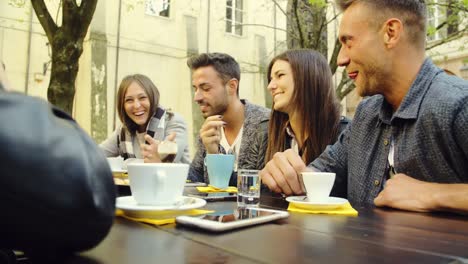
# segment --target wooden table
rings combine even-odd
[[[220,234],[215,234],[173,225],[157,227],[117,218],[107,238],[96,248],[72,259],[67,263],[244,263],[403,263],[468,263],[468,217],[442,213],[438,214],[413,213],[387,209],[356,208],[359,212],[359,217],[353,217],[291,213],[290,218],[277,223],[266,224]],[[288,205],[283,199],[275,197],[262,197],[262,207],[283,209]],[[218,210],[227,210],[236,206],[236,202],[218,202],[207,204],[206,208]]]

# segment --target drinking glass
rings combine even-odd
[[[259,176],[259,170],[253,170],[239,169],[237,177],[237,186],[238,190],[237,199],[238,207],[258,207],[260,199],[260,192],[261,180]]]

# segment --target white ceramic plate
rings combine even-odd
[[[343,198],[335,197],[328,197],[327,199],[319,201],[308,201],[308,199],[304,196],[291,196],[286,198],[286,201],[292,203],[298,208],[309,210],[331,210],[336,209],[348,203],[348,200]]]
[[[185,187],[196,187],[200,186],[203,187],[208,185],[206,183],[198,182],[186,182],[185,185]]]
[[[118,197],[116,201],[116,208],[123,210],[126,215],[136,217],[159,217],[162,211],[181,211],[194,209],[202,207],[206,204],[205,200],[199,198],[183,196],[181,200],[172,205],[141,205],[137,204],[133,196],[126,196],[122,197]]]

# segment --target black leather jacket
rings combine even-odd
[[[106,236],[113,222],[115,206],[115,190],[110,169],[104,156],[92,139],[65,113],[50,106],[46,101],[18,94],[0,91],[0,213],[0,248],[18,249],[36,255],[55,255],[85,250],[94,247]]]

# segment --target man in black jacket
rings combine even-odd
[[[20,250],[33,258],[41,258],[54,259],[73,252],[82,251],[94,247],[107,235],[113,222],[115,206],[115,190],[110,169],[104,156],[90,137],[65,113],[53,107],[44,100],[6,91],[0,88],[0,170],[0,213],[0,248]],[[0,87],[2,86],[3,68],[0,64]]]

